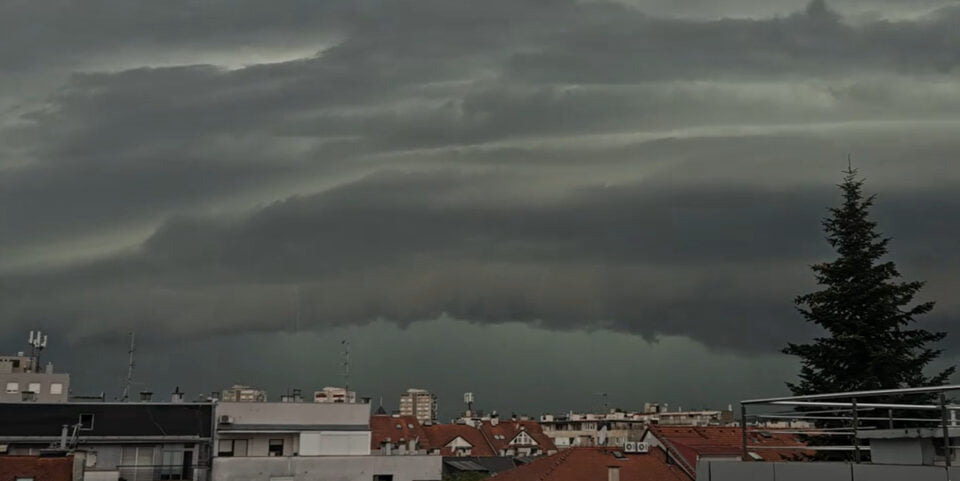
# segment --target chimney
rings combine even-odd
[[[52,362],[48,362],[46,365],[45,369],[45,373],[48,374],[53,374],[54,372],[54,367]]]
[[[620,481],[620,466],[608,466],[608,481]]]
[[[171,395],[171,402],[176,403],[182,403],[184,398],[184,393],[180,392],[179,387],[180,386],[176,386],[175,390]]]
[[[490,422],[491,426],[497,426],[499,422],[499,418],[498,414],[494,413],[493,413],[490,418]]]
[[[65,424],[66,425],[62,425],[61,435],[60,440],[60,448],[62,449],[66,449],[67,442],[68,436],[68,431],[70,426]]]
[[[150,402],[152,399],[152,394],[154,394],[150,391],[141,391],[140,394],[140,401],[143,402]]]

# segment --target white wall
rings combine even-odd
[[[217,404],[216,410],[217,420],[223,415],[231,416],[235,425],[369,425],[370,409],[370,404],[320,403],[268,403],[222,402]]]
[[[376,474],[392,474],[394,481],[439,481],[441,477],[441,468],[442,458],[437,456],[323,456],[317,457],[248,458],[215,458],[214,463],[212,481],[269,481],[273,478],[290,477],[294,481],[315,481],[319,479],[326,481],[370,481]]]
[[[301,432],[299,438],[300,456],[334,455],[370,455],[371,434],[369,431],[363,432],[342,432],[320,431],[318,432]]]

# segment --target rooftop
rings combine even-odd
[[[585,447],[576,447],[561,451],[552,455],[536,459],[525,465],[497,474],[493,479],[497,481],[580,481],[607,480],[610,467],[619,468],[619,479],[626,481],[690,481],[689,477],[675,465],[668,463],[662,450],[654,449],[645,454],[623,454],[613,448]]]

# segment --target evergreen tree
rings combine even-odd
[[[833,261],[811,266],[821,290],[796,297],[795,304],[806,321],[820,325],[828,335],[807,344],[789,344],[784,353],[800,357],[802,365],[798,383],[787,383],[794,395],[834,392],[944,385],[956,368],[951,367],[930,376],[925,375],[925,368],[942,353],[930,345],[945,338],[946,333],[913,328],[916,318],[931,311],[934,302],[913,302],[924,282],[902,282],[894,262],[882,260],[888,252],[889,239],[881,236],[868,216],[875,196],[863,197],[863,181],[857,178],[857,171],[851,167],[840,185],[843,201],[841,205],[830,209],[831,215],[822,222],[827,239],[839,256]]]

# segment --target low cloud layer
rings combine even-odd
[[[876,213],[882,229],[894,237],[893,256],[908,277],[930,280],[924,297],[941,301],[928,326],[948,329],[960,313],[956,292],[960,222],[955,221],[960,119],[960,9],[930,3],[922,14],[907,17],[890,1],[848,15],[845,3],[812,2],[779,16],[712,18],[631,2],[429,0],[422,2],[301,2],[264,10],[253,3],[192,5],[136,8],[125,2],[44,7],[24,1],[2,6],[0,64],[18,80],[0,83],[0,206],[0,315],[13,333],[41,324],[80,339],[114,339],[130,329],[165,339],[366,324],[382,320],[404,325],[445,316],[476,323],[522,322],[559,331],[610,329],[646,337],[677,336],[738,353],[770,352],[813,333],[791,309],[793,296],[814,288],[808,266],[831,257],[818,228],[849,152],[880,198]],[[84,19],[95,25],[109,12],[117,22],[78,31]],[[228,49],[249,48],[248,62]],[[49,28],[25,29],[31,20]]]

